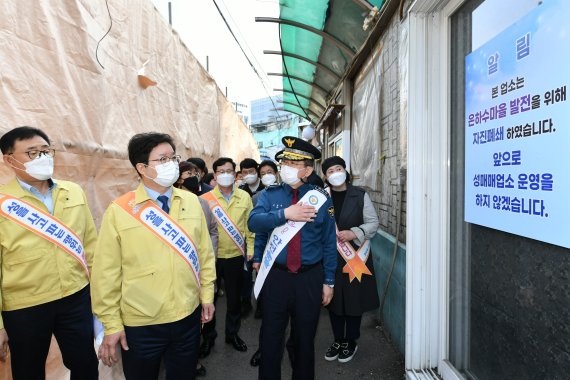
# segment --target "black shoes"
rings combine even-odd
[[[261,353],[260,349],[258,349],[251,358],[250,363],[251,366],[256,367],[260,365],[261,359]]]
[[[196,370],[196,376],[198,377],[202,377],[206,376],[206,369],[202,364],[198,363],[198,366]]]
[[[355,341],[351,340],[350,341],[346,341],[341,344],[341,349],[338,356],[338,361],[341,363],[345,363],[350,361],[354,356],[357,351],[358,347],[358,346]]]
[[[358,348],[358,346],[354,340],[344,340],[342,341],[336,341],[328,348],[326,353],[324,357],[327,361],[332,361],[337,360],[341,363],[345,363],[350,361],[354,356]]]
[[[337,341],[336,341],[328,348],[324,357],[327,361],[332,361],[336,360],[339,356],[340,349],[341,347],[341,343]]]
[[[247,351],[247,346],[245,342],[237,335],[236,335],[232,337],[226,335],[226,343],[230,344],[238,351],[243,352]]]
[[[207,339],[205,340],[204,340],[200,347],[199,356],[200,358],[204,358],[208,356],[210,354],[211,350],[215,343],[215,339]]]

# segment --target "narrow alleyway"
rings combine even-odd
[[[403,357],[391,343],[386,338],[377,324],[374,312],[364,314],[358,351],[353,360],[347,363],[327,362],[324,358],[325,351],[331,343],[331,331],[327,311],[322,308],[316,340],[316,379],[339,380],[371,379],[394,380],[401,380],[404,375],[404,366]],[[261,321],[253,317],[253,312],[246,318],[242,320],[240,335],[248,346],[248,351],[244,353],[235,351],[231,346],[225,343],[224,338],[225,297],[220,297],[217,306],[218,323],[217,327],[218,337],[210,355],[203,362],[207,369],[207,378],[212,379],[251,380],[257,378],[258,369],[249,365],[251,357],[258,347],[258,333]],[[286,351],[285,351],[282,367],[283,379],[290,379],[291,371]]]

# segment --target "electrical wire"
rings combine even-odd
[[[254,64],[258,69],[263,67],[257,59],[256,55],[250,47],[240,30],[238,23],[234,20],[231,13],[224,0],[218,0],[225,9],[226,14],[229,18],[231,22],[234,26],[234,31],[236,32],[236,36],[239,37],[248,53]],[[263,77],[263,84],[270,88],[267,84],[270,82],[268,77],[264,70],[258,70]]]
[[[105,0],[106,5],[110,21],[110,25],[108,30],[107,31],[101,38],[98,42],[96,47],[95,56],[97,61],[102,68],[105,69],[105,68],[101,63],[99,60],[98,55],[98,51],[99,45],[104,38],[108,35],[111,30],[113,24],[111,15],[107,0]]]
[[[285,57],[282,53],[281,58],[282,56],[282,61],[291,90],[299,106],[305,115],[307,120],[313,123],[313,121],[309,116],[305,109],[305,108],[302,107],[297,95],[292,84],[291,79],[289,76],[289,74],[285,60]],[[279,40],[281,52],[284,53],[283,48],[281,34],[281,24],[279,27]]]
[[[261,82],[273,105],[274,109],[277,114],[279,118],[281,117],[273,100],[273,96],[270,95],[260,74],[251,61],[249,57],[243,48],[225,17],[218,5],[216,0],[212,0],[217,10],[237,44],[247,60],[250,66],[257,76]]]

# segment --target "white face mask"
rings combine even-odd
[[[226,173],[225,173],[218,175],[216,179],[217,184],[223,187],[228,187],[234,184],[235,180],[235,179],[234,175]]]
[[[291,186],[299,182],[300,180],[298,176],[299,169],[294,168],[284,165],[283,165],[280,170],[280,176],[283,182]]]
[[[251,174],[244,176],[244,182],[249,185],[255,184],[258,179],[258,177],[256,173],[255,174]]]
[[[165,187],[169,187],[175,183],[179,177],[179,164],[172,161],[166,162],[168,163],[157,165],[154,169],[156,170],[157,174],[156,178],[153,178],[153,181],[159,185]]]
[[[340,172],[336,172],[328,176],[327,181],[333,186],[341,186],[346,180],[346,173],[347,172],[344,171]]]
[[[265,174],[261,179],[262,183],[266,186],[270,186],[274,184],[276,181],[276,176],[273,174]]]
[[[45,154],[41,154],[37,158],[31,161],[24,163],[26,173],[38,180],[46,180],[51,178],[53,174],[54,168],[54,162],[53,157],[49,156]]]

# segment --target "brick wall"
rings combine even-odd
[[[381,56],[383,67],[381,93],[381,130],[379,131],[381,138],[381,163],[379,176],[377,181],[376,188],[368,191],[377,209],[380,221],[380,228],[384,231],[395,236],[397,231],[396,227],[398,206],[397,198],[400,185],[400,168],[406,165],[405,159],[406,155],[405,149],[406,143],[405,124],[401,122],[400,95],[401,82],[400,67],[405,63],[400,62],[400,33],[401,24],[397,13],[392,19],[388,27],[378,42],[384,48]],[[400,232],[399,241],[405,243],[406,239],[405,210],[405,184],[401,188],[402,210],[400,218]]]

